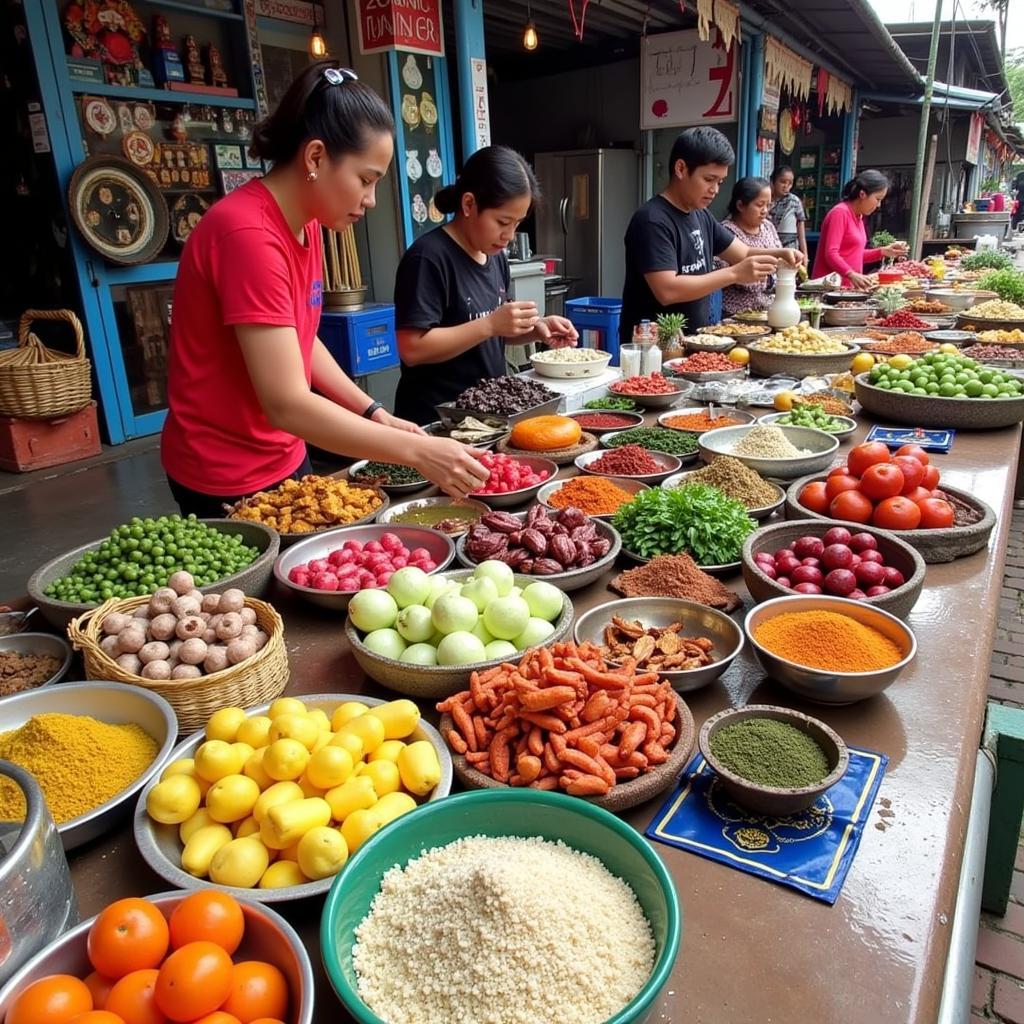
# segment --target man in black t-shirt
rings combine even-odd
[[[705,126],[683,130],[672,147],[670,162],[670,181],[665,190],[634,213],[625,235],[626,267],[619,341],[630,342],[634,327],[642,320],[654,320],[660,313],[684,313],[687,333],[692,333],[709,324],[709,295],[729,285],[757,283],[775,272],[779,258],[797,267],[805,257],[796,249],[753,250],[720,225],[708,211],[735,158],[731,144],[719,130]],[[720,270],[713,269],[716,256],[730,265]]]

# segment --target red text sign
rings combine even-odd
[[[435,56],[444,56],[444,45],[440,0],[356,0],[361,54],[398,49]]]

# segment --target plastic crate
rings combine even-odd
[[[567,300],[564,305],[565,315],[579,332],[592,331],[599,333],[598,348],[611,353],[612,362],[617,362],[619,357],[619,335],[622,307],[622,299],[594,296],[590,296]]]
[[[351,376],[361,376],[397,367],[400,363],[395,328],[395,307],[389,304],[374,303],[352,312],[324,312],[321,317],[319,336],[341,367]]]
[[[26,419],[0,416],[0,469],[15,472],[37,470],[99,455],[101,451],[95,401],[75,413],[52,419]]]

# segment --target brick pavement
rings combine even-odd
[[[1024,1024],[1024,843],[1018,849],[1010,902],[1003,918],[983,913],[979,925],[971,1020],[970,1024],[977,1024],[981,1021]],[[992,654],[989,699],[1012,706],[1024,707],[1024,510],[1015,510],[1008,544],[1004,583],[1000,603],[1000,618]]]

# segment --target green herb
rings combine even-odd
[[[618,447],[629,444],[638,445],[648,450],[677,455],[690,455],[698,450],[697,438],[693,435],[659,427],[636,427],[621,432],[605,440],[608,447]]]
[[[886,315],[890,315],[908,303],[901,288],[895,285],[887,285],[877,290],[874,294],[874,300],[882,309]]]
[[[1012,259],[1005,253],[998,250],[988,250],[969,254],[960,261],[960,270],[975,271],[987,269],[1009,269],[1012,265]]]
[[[362,481],[380,481],[389,485],[399,485],[425,482],[425,479],[419,471],[409,466],[376,461],[369,461],[352,476],[356,479]]]
[[[880,248],[891,245],[896,240],[894,235],[888,231],[882,230],[874,233],[871,238],[871,248]]]
[[[636,404],[632,399],[608,396],[600,398],[592,399],[585,403],[584,408],[590,410],[602,410],[633,411],[637,408]]]
[[[813,786],[828,776],[830,769],[825,753],[814,739],[789,723],[769,718],[749,718],[720,729],[710,739],[711,752],[724,768],[758,785],[787,789]]]
[[[978,282],[977,286],[979,290],[987,290],[996,292],[1000,299],[1024,306],[1024,273],[1010,268],[1006,268],[993,271],[983,276]]]
[[[821,406],[811,405],[794,406],[792,411],[781,417],[775,423],[783,425],[794,425],[816,429],[831,433],[837,433],[847,429],[847,424],[827,413]]]
[[[689,553],[699,565],[721,565],[739,560],[743,540],[755,528],[745,506],[714,487],[703,485],[691,485],[671,490],[654,488],[641,492],[614,515],[613,524],[621,534],[623,546],[631,552],[646,558],[662,554]]]

